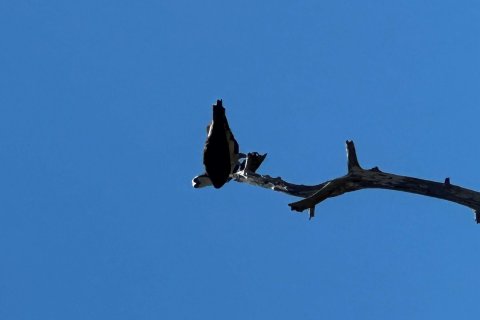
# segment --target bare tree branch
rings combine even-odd
[[[247,165],[244,170],[233,174],[234,181],[242,182],[299,197],[306,198],[290,204],[291,210],[300,212],[309,209],[311,219],[314,215],[315,206],[326,199],[338,196],[348,192],[371,188],[386,189],[413,193],[454,202],[468,207],[474,210],[476,223],[480,223],[480,193],[475,191],[451,184],[450,178],[446,178],[444,182],[438,182],[393,174],[380,171],[378,167],[366,170],[361,167],[358,161],[353,141],[346,141],[348,172],[345,176],[311,186],[294,184],[284,181],[280,177],[274,178],[267,175],[260,175],[255,172],[266,156],[253,153],[248,154],[246,163],[256,163],[251,171]]]

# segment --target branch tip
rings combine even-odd
[[[474,209],[475,218],[475,222],[478,224],[480,224],[480,210],[478,209]]]
[[[356,169],[361,169],[361,167],[359,164],[356,153],[354,142],[351,140],[347,140],[346,143],[347,153],[348,171],[350,172]]]
[[[304,209],[297,206],[296,203],[291,203],[287,205],[290,206],[291,211],[302,212],[303,212]]]

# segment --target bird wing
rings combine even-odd
[[[225,128],[227,140],[229,145],[230,160],[231,166],[231,173],[233,173],[235,167],[237,166],[239,158],[238,153],[239,155],[239,145],[230,129],[227,124]]]

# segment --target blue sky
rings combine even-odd
[[[0,319],[252,319],[470,319],[478,313],[477,303],[480,230],[469,209],[444,201],[386,190],[365,190],[330,199],[317,207],[315,220],[291,212],[287,204],[296,198],[233,182],[220,189],[193,190],[190,179],[202,171],[202,149],[213,102],[222,97],[233,130],[243,152],[258,151],[269,155],[258,172],[281,177],[295,183],[314,184],[346,173],[344,140],[354,139],[362,166],[378,166],[385,171],[439,181],[449,176],[453,183],[480,191],[478,120],[480,113],[480,5],[479,1],[170,1],[54,1],[21,0],[0,2],[0,261]]]

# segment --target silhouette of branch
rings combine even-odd
[[[363,169],[358,161],[353,141],[346,141],[348,173],[344,176],[312,186],[294,184],[283,180],[279,177],[275,178],[265,175],[260,175],[255,172],[266,156],[253,153],[248,154],[246,163],[258,163],[252,170],[246,165],[244,170],[238,172],[232,175],[235,181],[270,189],[306,199],[288,204],[292,210],[299,212],[309,209],[311,219],[314,215],[315,206],[325,200],[349,192],[365,189],[373,188],[407,192],[451,201],[468,207],[474,210],[476,223],[480,223],[480,193],[475,191],[451,184],[450,178],[446,178],[444,182],[438,182],[383,172],[377,167],[370,169]]]

